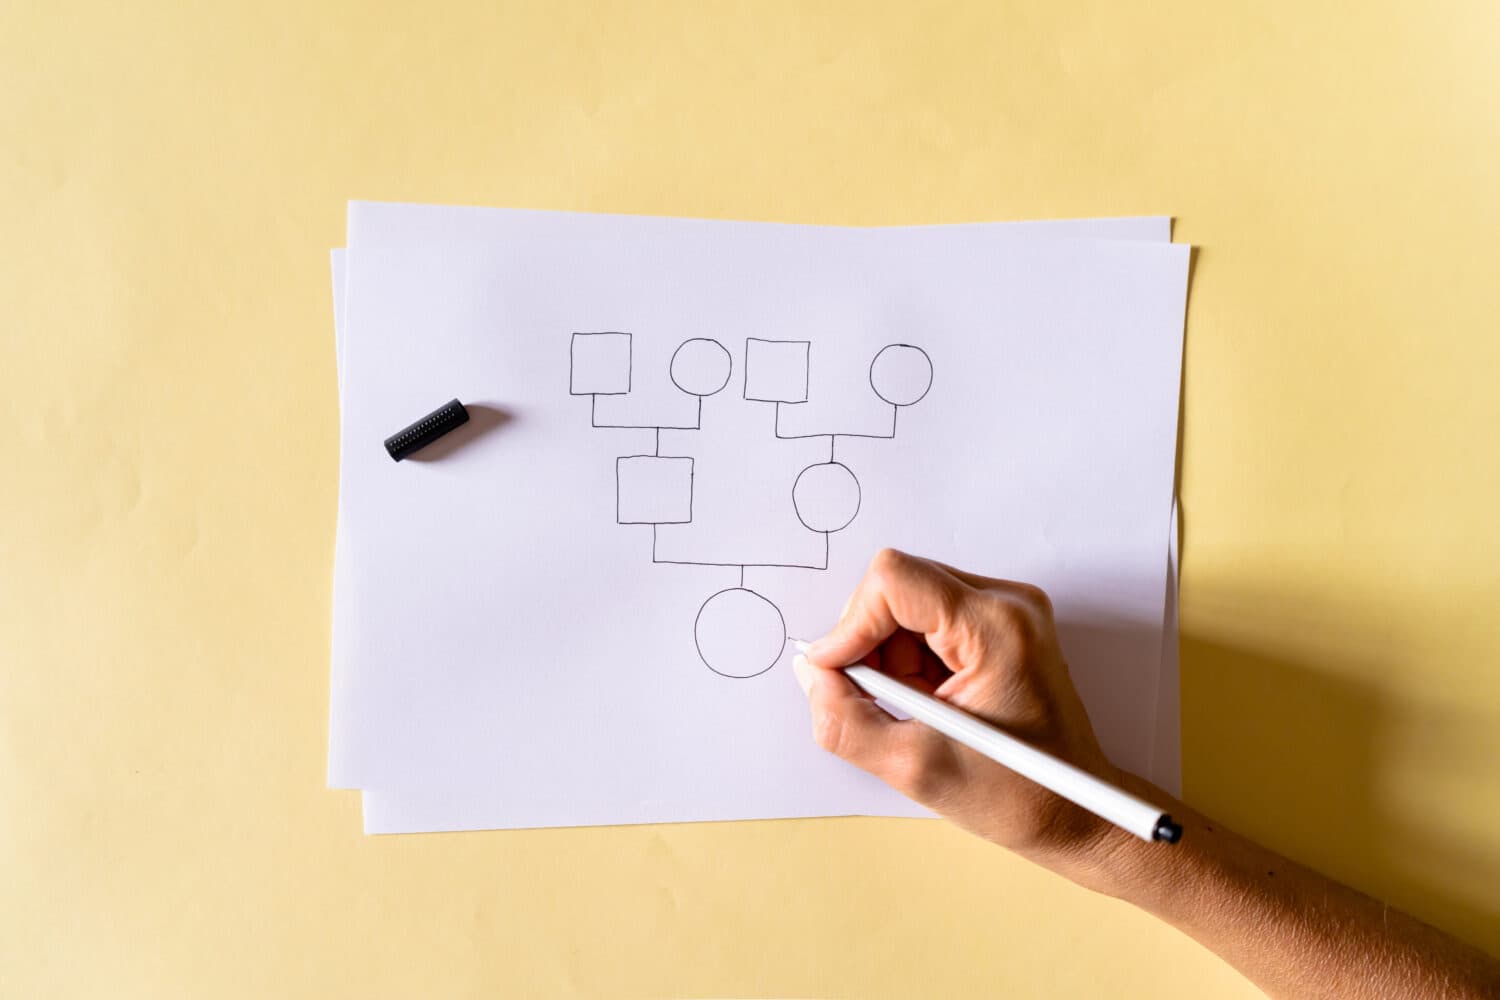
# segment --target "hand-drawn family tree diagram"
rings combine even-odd
[[[661,454],[661,430],[701,431],[704,399],[718,394],[729,385],[734,365],[729,349],[710,338],[691,338],[678,345],[669,362],[670,380],[679,391],[697,398],[696,415],[691,424],[668,425],[604,423],[599,419],[598,396],[627,396],[632,390],[633,334],[626,332],[577,332],[570,340],[570,395],[590,397],[591,427],[654,431],[654,452],[619,456],[616,461],[616,524],[651,526],[653,563],[739,568],[739,585],[713,592],[700,607],[694,623],[694,639],[700,659],[714,673],[736,680],[759,676],[776,664],[788,640],[784,617],[774,602],[744,584],[745,569],[773,567],[827,571],[832,534],[849,527],[861,509],[861,485],[851,469],[835,459],[837,438],[895,439],[899,410],[920,402],[932,387],[932,361],[924,350],[911,344],[889,344],[876,353],[867,371],[870,390],[890,408],[890,430],[877,433],[825,432],[793,434],[782,432],[782,407],[808,403],[811,341],[746,338],[743,353],[742,400],[774,406],[773,434],[778,440],[829,438],[829,460],[804,467],[794,481],[791,498],[793,513],[807,530],[824,536],[822,561],[802,563],[697,561],[659,557],[657,545],[659,526],[693,523],[694,457]]]

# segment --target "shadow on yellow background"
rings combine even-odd
[[[1433,768],[1433,784],[1461,787],[1487,778],[1487,766],[1463,750],[1483,742],[1489,723],[1484,710],[1424,705],[1408,700],[1398,705],[1376,685],[1360,679],[1371,665],[1337,658],[1313,663],[1184,634],[1181,638],[1186,798],[1196,807],[1297,860],[1500,953],[1500,901],[1491,890],[1500,880],[1500,848],[1490,830],[1465,831],[1423,822],[1420,802],[1398,795],[1390,786],[1403,770]],[[1409,747],[1420,747],[1415,759],[1397,759]],[[1255,598],[1245,598],[1245,613],[1255,613]]]

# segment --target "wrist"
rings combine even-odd
[[[1104,819],[1088,814],[1089,825],[1087,834],[1077,840],[1072,849],[1057,858],[1049,867],[1085,888],[1153,910],[1164,885],[1172,884],[1187,854],[1181,843],[1148,842]],[[1116,771],[1111,780],[1120,788],[1159,807],[1187,828],[1190,812],[1182,803],[1143,779],[1124,771]]]

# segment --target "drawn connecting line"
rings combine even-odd
[[[850,432],[782,433],[781,406],[808,402],[810,386],[810,341],[746,338],[742,399],[775,405],[773,433],[780,440],[829,437],[829,459],[803,468],[792,485],[792,508],[802,526],[824,538],[822,563],[718,562],[661,558],[658,552],[658,525],[693,523],[694,458],[661,454],[661,430],[702,430],[703,399],[725,389],[734,367],[728,350],[716,340],[694,337],[677,346],[669,364],[670,379],[680,391],[698,398],[693,426],[599,423],[597,397],[630,394],[633,380],[633,338],[629,332],[574,333],[570,345],[570,395],[589,395],[591,427],[654,431],[654,453],[619,456],[616,460],[616,523],[652,526],[651,563],[739,569],[738,585],[713,592],[700,607],[694,622],[694,640],[700,659],[714,674],[742,680],[766,673],[780,660],[787,642],[785,619],[776,604],[744,583],[747,568],[788,568],[826,571],[830,564],[831,535],[850,526],[860,510],[863,492],[853,471],[835,459],[836,438],[894,439],[898,410],[921,401],[931,388],[933,370],[929,355],[912,344],[890,344],[877,353],[867,375],[874,395],[892,407],[889,433]]]

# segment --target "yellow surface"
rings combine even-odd
[[[1181,3],[580,5],[219,3],[6,3],[0,29],[0,406],[6,430],[0,486],[0,996],[1251,996],[1227,967],[1168,929],[934,823],[848,820],[383,838],[361,837],[357,796],[323,789],[337,420],[326,248],[340,242],[346,197],[864,224],[1160,212],[1178,216],[1177,239],[1200,245],[1188,322],[1184,472],[1184,727],[1187,797],[1222,819],[1497,951],[1500,947],[1500,460],[1500,295],[1495,238],[1500,231],[1500,7],[1492,3]]]

